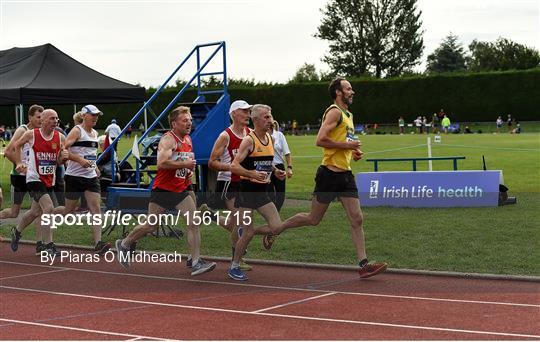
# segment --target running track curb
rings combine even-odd
[[[445,271],[434,271],[424,270],[404,269],[388,268],[387,272],[395,274],[420,275],[429,276],[451,277],[471,279],[500,280],[522,281],[535,282],[540,282],[540,276],[530,276],[512,275],[494,274],[468,273]],[[293,267],[313,269],[341,270],[352,271],[357,271],[359,267],[347,265],[321,264],[315,263],[305,263],[286,261],[279,261],[255,259],[247,259],[243,259],[252,264]],[[57,246],[59,247],[83,250],[93,250],[93,247],[58,243]],[[208,260],[224,262],[230,262],[230,258],[225,257],[205,256],[201,256]],[[35,244],[35,241],[25,240],[20,240],[20,243],[27,244]],[[158,251],[145,251],[150,254],[170,254]],[[4,239],[5,242],[10,241],[10,239]],[[183,258],[188,256],[182,253]]]

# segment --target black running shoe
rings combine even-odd
[[[13,227],[11,231],[11,243],[10,245],[13,252],[15,252],[19,249],[18,248],[19,241],[22,235],[22,233],[17,230],[16,227]]]
[[[51,242],[47,244],[46,247],[47,250],[50,255],[59,256],[61,255],[61,252],[57,250],[56,246],[55,246],[54,242]]]
[[[46,246],[42,241],[38,241],[36,245],[36,256],[40,256],[43,251],[47,251],[47,247]]]
[[[111,243],[106,242],[102,241],[99,241],[94,248],[94,252],[100,255],[102,255],[106,253],[112,246]]]

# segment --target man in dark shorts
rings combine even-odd
[[[10,142],[6,147],[5,152],[5,157],[9,159],[13,164],[13,168],[10,175],[11,187],[11,207],[0,210],[0,219],[13,218],[18,218],[22,204],[25,196],[28,191],[26,184],[26,174],[17,172],[14,155],[15,151],[14,148],[15,142],[21,138],[24,133],[35,128],[41,128],[42,120],[41,116],[44,109],[41,105],[33,105],[29,107],[28,114],[28,123],[20,126],[16,129]],[[42,233],[40,229],[36,229],[36,255],[39,255],[45,249],[45,245],[42,240]],[[21,155],[21,161],[26,164],[28,163],[29,148],[30,150],[29,144],[25,144],[22,148]]]
[[[275,228],[282,223],[278,212],[268,193],[269,185],[272,174],[281,179],[286,177],[286,172],[273,167],[274,151],[274,143],[272,137],[269,133],[272,129],[273,121],[270,106],[259,104],[253,106],[251,110],[251,117],[255,128],[242,140],[238,152],[231,164],[231,171],[241,177],[240,186],[240,191],[237,196],[235,205],[239,215],[234,218],[238,221],[233,223],[243,226],[244,231],[237,243],[232,263],[228,271],[228,276],[232,279],[241,281],[247,280],[247,276],[240,268],[240,260],[255,233],[252,220],[253,210],[257,210],[268,223],[270,227]]]
[[[350,222],[352,237],[355,246],[358,259],[360,278],[367,278],[385,271],[387,267],[387,263],[368,263],[364,242],[363,217],[358,197],[358,192],[354,176],[351,171],[350,163],[352,158],[356,161],[362,158],[361,143],[355,135],[353,115],[347,110],[352,103],[354,92],[351,85],[346,79],[336,78],[330,83],[329,92],[334,103],[325,110],[322,120],[322,124],[317,136],[316,145],[323,148],[323,160],[316,173],[314,195],[310,213],[299,213],[286,220],[276,229],[265,226],[257,228],[257,232],[269,232],[263,238],[263,244],[266,249],[270,249],[277,235],[286,229],[304,226],[317,226],[322,219],[332,201],[337,198],[340,200]]]
[[[53,214],[55,209],[52,199],[56,175],[56,168],[59,163],[63,163],[68,158],[68,152],[64,148],[65,137],[55,129],[58,119],[57,113],[51,109],[45,109],[42,114],[42,129],[36,128],[25,132],[20,139],[15,142],[15,158],[17,173],[25,172],[27,185],[32,201],[31,208],[24,214],[16,227],[12,229],[11,240],[11,248],[14,252],[18,250],[18,244],[24,230],[34,219],[40,216]],[[44,236],[46,251],[53,256],[59,254],[53,241],[52,226],[43,224],[43,220],[39,219],[36,225],[36,229],[41,229]],[[28,143],[30,148],[27,162],[23,162],[21,158],[21,151],[23,146]],[[58,211],[63,211],[63,207],[57,207]]]
[[[236,243],[243,230],[234,223],[235,202],[240,185],[240,177],[231,172],[231,163],[238,151],[242,140],[250,131],[248,126],[251,106],[246,101],[238,100],[232,103],[229,110],[229,115],[233,123],[219,135],[213,147],[209,160],[208,166],[213,169],[219,171],[217,178],[215,193],[219,204],[223,203],[225,208],[231,213],[228,215],[218,215],[219,220],[219,224],[230,232],[230,238],[232,249],[232,255],[234,256]],[[241,259],[239,267],[243,270],[250,270],[253,268]]]
[[[28,111],[28,123],[20,126],[16,129],[10,143],[6,146],[5,155],[13,164],[13,168],[10,177],[11,183],[12,205],[10,208],[6,208],[0,211],[0,219],[10,218],[14,218],[18,217],[24,197],[28,191],[26,185],[26,174],[17,172],[15,162],[14,151],[15,142],[21,138],[24,133],[35,128],[40,128],[42,123],[42,113],[44,109],[42,106],[36,105],[31,105]],[[27,163],[30,148],[28,144],[26,144],[22,147],[21,156],[21,162]]]
[[[188,213],[187,226],[187,237],[192,259],[191,276],[198,275],[213,270],[217,263],[204,261],[200,256],[200,234],[199,225],[194,224],[193,214],[196,210],[195,197],[193,193],[191,178],[197,162],[194,158],[192,142],[189,134],[192,127],[192,116],[188,107],[181,106],[176,108],[169,113],[169,121],[171,129],[162,136],[158,145],[157,160],[157,172],[150,198],[147,217],[164,214],[168,210],[180,211],[181,214]],[[130,246],[139,239],[154,231],[158,228],[157,223],[153,225],[148,223],[137,226],[124,240],[117,240],[115,245],[118,252],[118,260],[121,265],[126,268],[130,266]]]

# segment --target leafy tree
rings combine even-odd
[[[315,65],[313,64],[304,63],[296,72],[290,82],[300,83],[305,82],[315,82],[320,80],[320,76],[317,71]]]
[[[468,61],[468,66],[471,71],[509,70],[514,69],[520,70],[534,68],[540,66],[540,55],[538,50],[526,46],[512,41],[508,39],[500,37],[494,42],[485,42],[474,40],[469,46],[472,55]]]
[[[398,76],[405,70],[409,70],[419,62],[424,47],[423,42],[420,17],[421,11],[417,11],[416,0],[332,0],[321,10],[323,15],[322,22],[315,37],[329,41],[329,53],[322,59],[331,66],[333,73],[349,76],[357,76],[372,74],[379,78],[383,76]]]
[[[457,71],[466,70],[466,59],[464,49],[458,39],[458,37],[450,33],[442,42],[438,48],[431,54],[427,58],[427,66],[426,71],[430,73],[437,73]]]

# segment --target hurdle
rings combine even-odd
[[[430,157],[408,158],[378,158],[366,159],[366,161],[374,163],[374,172],[379,172],[379,163],[384,162],[397,162],[412,161],[412,171],[417,171],[417,161],[430,161],[449,160],[453,160],[453,170],[456,171],[458,170],[458,165],[457,160],[463,160],[467,158],[463,156],[452,156],[450,157]]]

